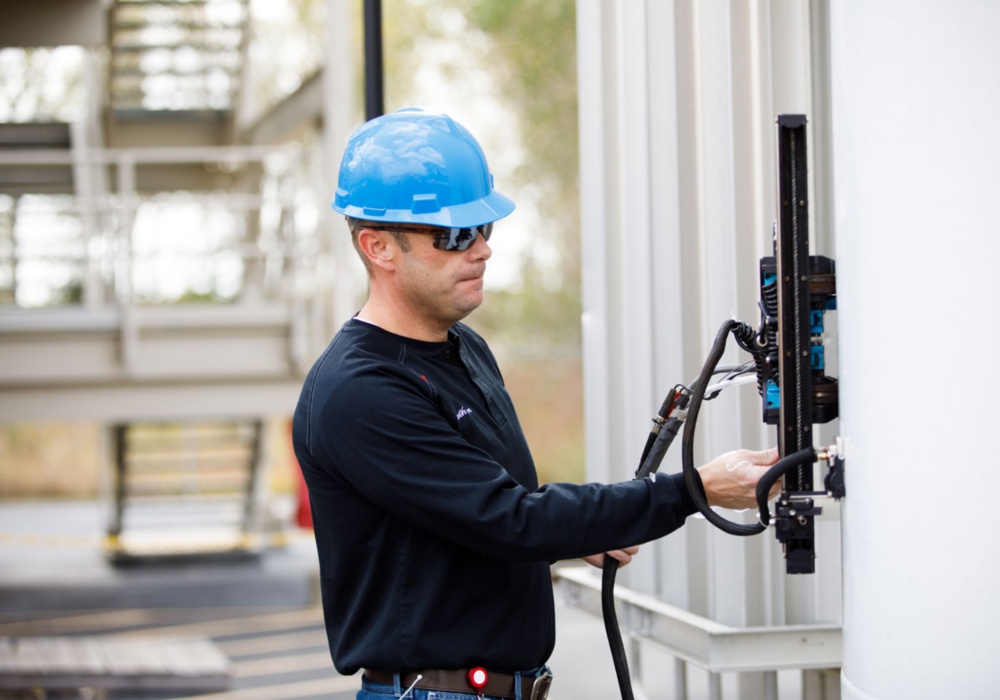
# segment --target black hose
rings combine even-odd
[[[617,617],[614,600],[614,588],[618,564],[617,560],[606,554],[603,565],[602,586],[602,611],[606,633],[611,651],[617,678],[621,694],[622,700],[634,700],[627,658]]]
[[[688,403],[687,421],[691,428],[685,426],[683,441],[683,471],[687,487],[699,509],[709,521],[730,534],[743,535],[757,534],[765,529],[763,525],[745,526],[730,522],[719,516],[708,506],[699,474],[693,467],[693,439],[695,423],[707,386],[724,351],[728,333],[732,330],[742,348],[754,353],[756,349],[753,344],[755,333],[748,325],[729,320],[721,329],[689,399],[685,396],[683,401]],[[618,561],[605,554],[602,575],[602,606],[603,618],[622,699],[634,700],[627,658],[615,609],[614,592]],[[668,418],[679,393],[676,386],[668,394],[662,405],[652,430],[644,447],[635,479],[644,478],[655,472],[684,421],[676,417]]]
[[[759,512],[760,523],[765,526],[769,524],[770,516],[768,505],[768,498],[772,485],[789,471],[797,467],[814,462],[816,458],[816,453],[813,447],[809,446],[779,460],[767,470],[758,482],[756,489],[756,496]]]
[[[676,418],[669,418],[662,426],[647,450],[641,465],[635,473],[635,479],[641,479],[646,477],[657,470],[671,444],[681,428],[682,421]]]
[[[701,372],[692,389],[682,440],[682,468],[687,488],[698,509],[708,521],[727,533],[739,536],[747,536],[759,534],[765,530],[766,526],[760,523],[746,525],[732,522],[713,511],[707,502],[699,474],[694,466],[694,438],[697,419],[706,389],[715,369],[725,350],[728,335],[732,331],[740,341],[754,337],[754,331],[744,324],[730,319],[723,324],[719,331]]]
[[[602,586],[602,613],[619,687],[623,700],[634,700],[628,663],[618,622],[614,601],[614,589],[618,565],[618,561],[606,554],[603,565]],[[667,418],[671,411],[676,395],[676,388],[670,391],[658,414],[660,420],[651,432],[644,449],[635,476],[636,480],[644,478],[657,471],[670,445],[680,430],[682,420],[675,417]]]
[[[659,430],[666,420],[670,413],[676,396],[676,387],[673,387],[668,393],[662,404],[655,420],[654,428],[650,431],[639,461],[640,466],[637,470],[635,478],[641,478],[639,473],[647,462],[647,458],[659,434]],[[657,460],[656,465],[660,463]]]

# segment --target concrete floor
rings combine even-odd
[[[144,700],[189,697],[205,700],[353,700],[360,679],[338,676],[330,661],[318,600],[318,567],[311,532],[289,531],[283,546],[267,549],[259,557],[213,561],[205,559],[121,567],[110,564],[103,550],[106,508],[98,502],[0,502],[0,636],[51,635],[197,635],[211,640],[232,661],[233,679],[229,691],[204,695],[147,692],[137,695],[115,691],[107,696],[116,700]],[[556,676],[550,697],[554,700],[606,700],[620,697],[602,620],[571,606],[557,597],[557,646],[550,663]],[[650,699],[682,698],[676,693],[678,672],[685,674],[688,700],[722,697],[754,697],[740,693],[734,673],[712,679],[718,685],[713,692],[707,671],[678,664],[662,650],[646,645],[642,652],[642,673]],[[780,699],[801,697],[801,678],[797,672],[781,672],[778,679]],[[35,696],[0,692],[0,700]]]
[[[353,699],[360,680],[338,676],[330,663],[317,596],[317,567],[314,543],[308,533],[292,532],[283,546],[266,550],[257,558],[225,561],[191,560],[184,562],[113,566],[103,552],[105,509],[97,502],[0,502],[0,637],[35,635],[199,635],[209,638],[233,661],[233,682],[228,692],[196,696],[205,700],[304,700],[308,698]],[[558,612],[558,645],[550,664],[557,673],[551,696],[556,700],[575,698],[613,698],[619,696],[602,623],[589,614],[561,605]],[[143,692],[135,697],[180,698],[189,694]],[[124,700],[133,696],[116,690],[108,697]],[[0,698],[16,696],[0,690]]]

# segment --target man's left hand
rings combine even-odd
[[[610,556],[618,561],[618,568],[621,568],[631,562],[632,558],[640,550],[638,545],[631,547],[583,557],[583,560],[589,564],[599,569],[603,569],[605,557]]]

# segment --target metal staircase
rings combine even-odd
[[[249,0],[87,0],[74,5],[73,32],[47,18],[65,7],[55,0],[38,0],[12,9],[0,38],[12,47],[23,35],[31,47],[73,42],[88,46],[81,71],[89,99],[80,122],[0,124],[0,423],[73,420],[100,421],[111,426],[114,480],[109,537],[110,551],[118,561],[188,554],[254,551],[261,546],[265,418],[291,414],[306,369],[331,333],[329,252],[307,212],[315,173],[298,145],[276,143],[239,133],[250,26]],[[296,115],[307,128],[315,128],[316,113]]]
[[[114,421],[204,419],[283,414],[293,402],[305,368],[329,331],[324,318],[323,243],[298,223],[310,173],[295,145],[240,145],[234,141],[250,22],[248,0],[118,0],[88,9],[106,18],[107,66],[90,53],[81,68],[92,88],[82,123],[0,124],[0,422],[83,418]],[[36,3],[11,20],[44,31],[43,8]]]
[[[122,563],[141,559],[213,554],[251,554],[260,552],[264,544],[260,484],[263,429],[259,419],[227,422],[119,424],[112,427],[115,474],[114,483],[114,511],[109,530],[108,550],[114,561]]]
[[[246,52],[249,12],[247,0],[116,0],[111,7],[110,38],[109,107],[117,118],[145,119],[158,112],[186,113],[189,117],[210,119],[232,111],[239,98]]]
[[[0,286],[11,305],[0,309],[0,422],[64,419],[153,420],[283,414],[291,410],[305,369],[328,331],[323,313],[323,250],[319,239],[296,226],[295,199],[301,174],[293,152],[285,148],[213,148],[192,149],[89,149],[88,158],[114,168],[118,184],[99,198],[74,197],[46,215],[31,209],[25,196],[17,196],[0,223]],[[262,174],[244,179],[259,191],[142,192],[138,188],[142,168],[180,163],[235,184],[241,173],[257,170]],[[20,301],[32,270],[54,270],[46,279],[52,288],[33,295],[61,302],[28,309]],[[37,247],[57,215],[71,224],[73,232],[58,247]],[[55,153],[38,157],[48,163],[69,162],[71,155]],[[179,211],[188,213],[172,226],[169,219]],[[178,303],[178,292],[194,298]]]

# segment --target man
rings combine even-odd
[[[333,209],[347,217],[352,239],[370,278],[369,298],[358,314],[344,325],[307,376],[294,419],[294,447],[309,489],[318,550],[325,620],[334,666],[345,675],[364,669],[359,700],[390,697],[511,698],[518,700],[543,697],[555,628],[550,562],[581,557],[600,567],[605,552],[626,564],[639,544],[675,531],[696,508],[679,474],[608,485],[538,484],[532,459],[495,360],[483,339],[460,321],[481,304],[492,224],[512,212],[515,204],[495,190],[483,151],[470,133],[447,116],[409,108],[370,121],[352,135],[344,155]],[[740,451],[720,457],[698,470],[710,505],[755,507],[755,484],[777,453]]]

